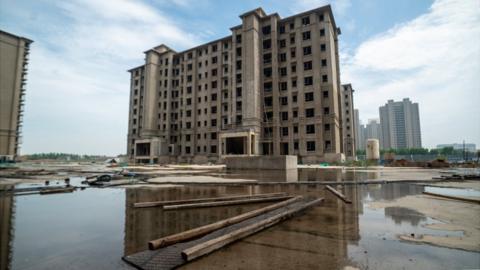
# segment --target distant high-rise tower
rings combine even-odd
[[[341,100],[340,98],[342,113],[342,130],[343,152],[347,158],[351,159],[355,159],[356,149],[356,130],[355,132],[356,123],[354,115],[353,96],[354,90],[351,84],[342,84]]]
[[[382,140],[383,148],[392,148],[396,149],[407,148],[422,148],[418,103],[413,103],[406,97],[403,101],[395,102],[390,99],[386,105],[379,108],[382,131]]]
[[[380,144],[381,149],[382,147],[382,131],[380,121],[377,119],[369,119],[364,132],[365,140],[372,139],[378,139]]]
[[[0,30],[0,160],[13,160],[19,154],[19,147],[21,140],[21,130],[23,115],[23,107],[24,103],[29,47],[32,42],[31,40],[8,33]]]
[[[354,110],[355,128],[355,143],[356,150],[365,150],[366,137],[365,136],[365,126],[362,124],[361,123],[359,116],[359,110],[357,109]]]

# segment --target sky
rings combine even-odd
[[[282,17],[331,4],[337,25],[343,30],[339,40],[339,47],[342,83],[352,83],[354,90],[354,106],[358,109],[363,123],[372,118],[378,118],[378,107],[384,105],[389,99],[400,100],[406,97],[419,104],[423,147],[434,148],[437,144],[467,141],[480,146],[480,24],[480,0],[408,0],[396,1],[374,0],[291,0],[233,1],[209,0],[111,0],[107,1],[89,0],[0,0],[0,29],[35,40],[31,47],[21,153],[55,152],[116,155],[125,153],[128,121],[129,77],[128,69],[142,64],[144,60],[143,52],[162,43],[179,51],[231,34],[229,28],[241,23],[238,15],[261,6],[267,14],[276,12]]]

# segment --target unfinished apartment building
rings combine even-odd
[[[354,113],[353,96],[354,90],[351,84],[343,84],[341,90],[341,106],[342,120],[342,125],[343,151],[347,160],[356,160],[356,132],[355,130],[356,126]]]
[[[339,78],[338,36],[340,32],[335,23],[330,5],[282,19],[277,13],[267,15],[260,7],[240,15],[242,23],[231,28],[232,35],[181,52],[177,52],[162,44],[145,52],[145,64],[130,70],[131,84],[128,141],[127,151],[131,160],[140,163],[189,162],[195,163],[218,162],[227,155],[297,155],[300,163],[308,163],[340,161],[344,158],[342,134],[341,90]]]
[[[23,108],[25,100],[28,61],[29,59],[29,48],[32,41],[23,37],[21,37],[0,30],[0,162],[14,160],[19,153],[19,149],[21,141],[21,132],[23,117]]]

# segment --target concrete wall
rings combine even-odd
[[[250,169],[273,170],[282,170],[297,169],[297,156],[283,156],[226,156],[224,159],[227,169]]]

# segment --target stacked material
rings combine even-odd
[[[227,219],[184,232],[158,239],[149,242],[149,250],[144,251],[126,256],[123,259],[134,266],[140,269],[173,269],[190,261],[221,248],[226,245],[267,228],[293,216],[306,209],[322,202],[324,198],[314,199],[305,199],[301,196],[293,197],[289,196],[283,196],[278,194],[270,198],[259,198],[262,199],[269,199],[277,197],[284,198],[289,197],[290,199],[255,210]],[[258,200],[258,198],[253,198],[249,200]]]

